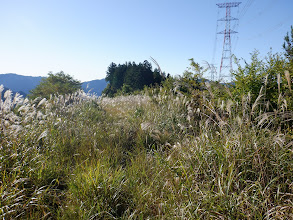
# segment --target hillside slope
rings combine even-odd
[[[44,77],[38,76],[39,77],[30,76],[26,76],[20,75],[13,73],[8,73],[6,74],[0,74],[0,85],[4,85],[5,89],[9,89],[13,91],[13,94],[17,92],[25,96],[33,89],[37,86]],[[103,79],[98,79],[100,80],[95,80],[83,82],[82,85],[82,89],[86,92],[93,93],[99,96],[101,95],[103,91],[107,84],[107,82]]]
[[[28,94],[30,90],[36,87],[40,82],[43,77],[39,76],[40,77],[26,76],[20,75],[12,73],[9,73],[5,74],[0,74],[0,84],[3,84],[5,87],[10,89],[15,92],[23,93]]]
[[[82,89],[86,92],[93,93],[99,96],[103,93],[102,92],[106,86],[107,85],[107,81],[106,83],[105,79],[101,79],[99,80],[95,80],[84,82],[82,84]]]

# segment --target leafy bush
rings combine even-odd
[[[47,78],[43,78],[39,85],[34,89],[30,91],[29,97],[33,99],[39,97],[47,98],[47,99],[51,96],[49,95],[58,94],[62,95],[76,92],[77,90],[81,89],[81,82],[72,78],[70,75],[66,74],[62,71],[55,74],[51,72],[49,73]]]
[[[270,110],[276,109],[283,104],[279,101],[286,99],[286,108],[291,110],[293,109],[292,90],[291,86],[293,77],[293,72],[289,71],[290,69],[290,64],[280,55],[271,53],[266,57],[265,61],[259,59],[258,57],[259,53],[257,51],[252,54],[251,63],[245,62],[245,66],[243,68],[237,60],[238,69],[233,72],[235,79],[233,82],[234,88],[232,91],[233,96],[239,101],[244,94],[250,94],[251,103],[255,102],[257,98],[260,98],[263,105],[267,105]]]

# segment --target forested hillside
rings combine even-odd
[[[106,74],[106,81],[110,83],[107,86],[104,90],[103,93],[109,96],[113,96],[118,93],[119,94],[127,94],[131,93],[135,91],[142,90],[146,86],[151,86],[159,85],[165,78],[164,74],[160,73],[159,69],[152,70],[152,64],[145,60],[143,63],[136,64],[134,61],[133,63],[129,62],[124,64],[119,64],[111,63]]]

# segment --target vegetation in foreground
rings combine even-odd
[[[71,95],[57,96],[46,99],[24,100],[16,95],[12,100],[8,91],[4,95],[5,101],[1,103],[1,157],[0,214],[2,219],[137,219],[211,219],[229,218],[234,219],[288,219],[293,217],[293,176],[292,126],[293,113],[280,107],[272,112],[262,112],[263,105],[258,99],[251,104],[249,96],[243,96],[242,101],[224,100],[213,100],[213,93],[199,91],[188,98],[175,91],[162,89],[147,90],[145,94],[124,96],[113,98],[96,98],[80,92]]]
[[[66,95],[52,95],[47,98],[24,99],[18,95],[12,96],[10,90],[1,95],[0,108],[0,218],[5,219],[293,219],[293,147],[292,60],[273,55],[263,63],[254,53],[251,63],[243,67],[239,65],[235,75],[236,81],[234,86],[226,87],[218,82],[206,83],[197,79],[202,70],[196,63],[191,62],[194,75],[187,71],[182,78],[168,78],[160,88],[149,88],[136,95],[119,96],[112,98],[90,96],[81,91]]]

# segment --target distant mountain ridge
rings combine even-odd
[[[29,94],[29,91],[36,87],[40,82],[43,77],[41,77],[25,76],[12,73],[8,73],[6,74],[0,74],[0,86],[2,83],[4,87],[8,88],[14,92]]]
[[[6,74],[0,74],[0,85],[4,85],[5,89],[9,89],[13,91],[15,93],[17,92],[25,96],[29,94],[30,90],[34,89],[40,82],[45,77],[37,76],[38,77],[32,76],[26,76],[20,75],[13,73],[8,73]],[[82,84],[82,88],[85,92],[89,92],[97,95],[100,96],[105,87],[106,87],[107,83],[104,78],[99,80],[95,80],[84,82]]]
[[[100,96],[107,85],[107,83],[105,79],[101,79],[99,80],[95,80],[84,82],[82,84],[82,89],[86,92],[87,92]]]

